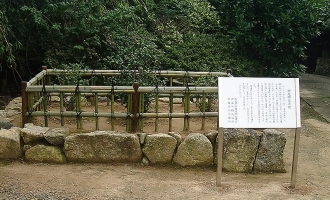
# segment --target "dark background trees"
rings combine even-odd
[[[311,1],[305,0],[288,0],[284,1],[262,0],[250,0],[242,1],[222,0],[213,2],[218,9],[222,24],[223,30],[226,34],[230,35],[236,50],[240,53],[253,59],[257,60],[258,64],[255,66],[258,70],[260,76],[295,76],[304,69],[300,63],[305,59],[304,47],[310,39],[316,36],[318,30],[317,23],[317,5]]]
[[[50,0],[10,1],[0,0],[0,53],[1,87],[6,86],[6,80],[17,80],[10,84],[18,86],[21,80],[27,80],[40,71],[42,64],[51,68],[72,69],[112,69],[127,70],[142,67],[146,70],[164,70],[223,71],[227,68],[233,68],[236,76],[269,76],[280,77],[296,76],[305,69],[301,64],[306,57],[305,52],[305,45],[319,34],[330,31],[329,18],[329,0],[316,1],[312,0],[289,0],[285,1],[263,0],[247,0],[243,1],[223,0],[97,0],[90,1],[84,0]]]

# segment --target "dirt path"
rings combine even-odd
[[[330,166],[330,149],[329,145],[330,139],[330,124],[322,122],[322,118],[303,101],[302,105],[303,131],[301,137],[297,181],[297,187],[293,189],[288,188],[290,183],[292,154],[294,134],[294,130],[281,130],[287,133],[287,143],[284,155],[287,173],[273,174],[246,174],[224,173],[222,178],[223,186],[218,189],[215,185],[216,173],[215,168],[185,168],[173,166],[144,166],[137,164],[72,164],[58,165],[25,163],[17,161],[0,161],[0,200],[9,199],[209,199],[330,199]]]

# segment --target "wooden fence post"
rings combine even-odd
[[[46,73],[43,78],[43,79],[40,80],[39,84],[42,85],[50,85],[50,77],[46,75],[48,74]],[[48,95],[46,101],[47,99],[49,105],[51,102],[51,95]],[[47,66],[42,66],[42,71],[47,71]],[[39,95],[37,99],[41,98],[40,97]],[[45,106],[44,102],[42,105],[43,106]],[[42,96],[44,95],[42,94],[41,94]],[[40,107],[39,109],[41,109]]]
[[[47,66],[42,66],[42,71],[47,71]],[[47,77],[46,79],[47,75],[47,73],[44,78],[45,78],[45,81],[47,81]],[[50,84],[51,83],[46,83],[46,84]],[[50,80],[48,81],[50,82]]]
[[[24,126],[28,121],[26,114],[28,109],[28,98],[26,90],[27,85],[27,81],[22,81],[21,84],[21,88],[22,104],[22,128],[24,128]]]
[[[137,132],[138,124],[138,116],[137,116],[139,108],[139,94],[138,90],[139,88],[139,84],[138,82],[134,82],[133,87],[134,91],[133,98],[133,109],[132,126],[132,132],[135,133]]]

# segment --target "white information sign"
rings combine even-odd
[[[299,78],[241,78],[237,77],[233,78],[225,77],[218,77],[219,99],[219,126],[225,128],[294,128],[301,127],[300,114]]]

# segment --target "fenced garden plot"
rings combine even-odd
[[[211,87],[193,86],[187,83],[193,78],[202,76],[213,77],[222,76],[226,73],[216,72],[195,72],[161,71],[149,72],[160,80],[167,80],[167,86],[140,86],[138,82],[140,78],[145,72],[141,70],[131,71],[130,74],[135,77],[136,82],[132,83],[133,86],[115,86],[114,77],[120,77],[124,74],[118,70],[87,70],[79,72],[79,80],[77,85],[56,85],[50,82],[60,75],[65,75],[66,71],[49,69],[45,69],[28,82],[22,82],[22,96],[23,102],[22,111],[22,119],[23,123],[32,122],[35,117],[43,117],[43,125],[47,127],[51,118],[55,118],[59,120],[58,125],[65,126],[68,118],[75,121],[77,129],[84,129],[84,120],[95,121],[95,129],[117,130],[116,122],[121,121],[121,126],[125,126],[127,132],[139,132],[144,130],[144,124],[153,121],[154,125],[154,131],[158,132],[159,128],[158,125],[161,119],[168,119],[168,131],[172,131],[173,123],[173,119],[178,118],[183,119],[183,131],[189,131],[191,119],[196,118],[201,119],[201,129],[204,130],[206,118],[217,118],[218,114],[216,105],[211,109],[216,100],[218,90],[216,86]],[[167,99],[168,105],[167,111],[159,109],[160,100]],[[173,110],[174,101],[179,99],[181,100],[182,111]],[[100,126],[100,119],[107,119],[109,127]],[[173,86],[174,79],[181,80],[184,86]],[[191,109],[191,99],[194,99],[198,109]],[[97,80],[105,85],[97,85],[96,78]],[[53,99],[57,99],[56,104]]]

